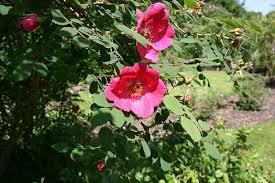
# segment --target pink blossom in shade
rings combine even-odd
[[[22,29],[23,29],[28,32],[32,32],[34,30],[38,27],[40,26],[37,15],[33,14],[32,15],[28,15],[23,18],[20,23]]]
[[[100,171],[104,170],[106,167],[105,161],[103,160],[101,160],[97,165],[97,169]]]
[[[132,67],[124,67],[120,72],[120,76],[118,77],[112,78],[110,82],[105,91],[105,96],[109,101],[113,101],[115,106],[120,109],[127,112],[131,111],[139,117],[142,118],[147,118],[153,115],[154,111],[154,107],[156,107],[160,105],[167,90],[164,81],[160,80],[159,73],[157,70],[150,68],[147,64],[143,63],[137,63]]]
[[[158,55],[157,57],[158,52],[163,50],[167,48],[172,45],[172,40],[175,36],[175,32],[172,26],[170,25],[169,20],[169,13],[166,7],[163,3],[158,2],[149,6],[147,10],[144,14],[141,10],[137,9],[136,13],[138,21],[137,28],[137,32],[142,35],[149,40],[153,45],[154,46],[148,45],[145,46],[147,47],[142,46],[141,44],[137,42],[136,45],[138,51],[141,58],[143,58],[150,62],[156,63],[158,60]]]

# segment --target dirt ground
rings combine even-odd
[[[275,89],[268,89],[268,94],[262,107],[261,110],[257,111],[245,111],[237,110],[232,107],[224,108],[217,111],[214,118],[219,119],[226,121],[227,121],[226,127],[229,128],[238,128],[252,125],[266,122],[270,121],[275,120]]]

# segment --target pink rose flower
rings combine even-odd
[[[163,81],[159,77],[159,73],[157,70],[150,68],[147,64],[143,63],[137,63],[132,67],[126,67],[121,70],[119,77],[112,78],[110,82],[105,91],[105,96],[109,101],[113,101],[115,106],[120,109],[127,112],[131,111],[139,117],[142,118],[147,118],[153,115],[154,111],[154,107],[156,107],[160,105],[167,90],[165,85]]]
[[[28,32],[32,32],[34,30],[38,27],[39,27],[40,24],[39,23],[37,15],[33,14],[34,15],[28,15],[23,18],[20,23],[22,29],[23,29]]]
[[[106,167],[105,161],[103,160],[101,160],[97,165],[97,169],[100,171],[104,170]]]
[[[172,38],[174,38],[175,34],[175,32],[173,28],[169,23],[168,18],[169,20],[169,13],[166,7],[163,3],[156,3],[149,6],[145,14],[141,11],[142,10],[137,9],[136,13],[138,21],[137,29],[138,33],[142,35],[149,40],[155,46],[146,45],[146,47],[144,47],[139,43],[137,41],[136,46],[138,51],[141,58],[143,58],[150,62],[156,63],[158,60],[158,55],[157,57],[158,52],[163,50],[167,48],[171,45],[172,45]]]

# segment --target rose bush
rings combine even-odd
[[[187,89],[196,83],[202,86],[211,86],[203,73],[203,63],[219,63],[231,77],[237,88],[241,90],[234,78],[234,74],[230,66],[234,60],[231,56],[239,52],[231,46],[229,23],[221,20],[213,21],[212,29],[200,30],[206,20],[201,9],[203,15],[190,13],[198,6],[194,0],[152,2],[139,0],[111,1],[42,1],[38,3],[33,0],[19,1],[7,0],[0,5],[0,33],[2,38],[0,44],[0,135],[1,139],[0,170],[0,178],[7,182],[138,182],[138,175],[131,173],[137,169],[142,171],[149,166],[161,173],[170,169],[172,164],[183,163],[181,159],[174,159],[176,152],[167,153],[166,137],[170,134],[182,137],[190,148],[189,154],[197,150],[199,144],[214,161],[221,161],[225,158],[219,151],[219,147],[211,137],[212,129],[204,122],[198,120],[193,116],[192,111],[184,102],[185,93],[177,92],[179,87]],[[77,91],[88,87],[91,94],[85,98],[91,98],[91,102],[86,113],[78,104],[80,99]],[[190,80],[182,68],[195,72],[195,77]],[[241,26],[233,21],[234,28]]]

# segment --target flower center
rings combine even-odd
[[[144,28],[143,28],[141,33],[146,39],[151,40],[152,38],[152,33],[150,29],[146,27]]]
[[[138,82],[134,82],[132,83],[128,86],[128,90],[131,97],[140,97],[142,94],[144,89],[142,83]]]

